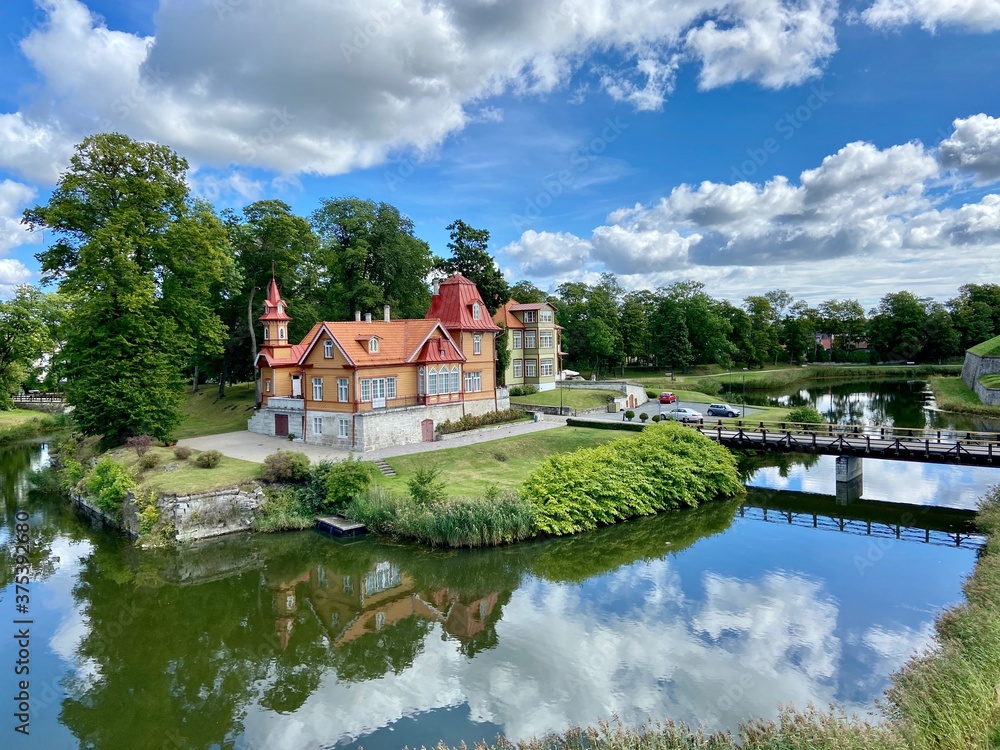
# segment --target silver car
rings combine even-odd
[[[707,409],[708,416],[716,416],[733,418],[740,415],[739,411],[733,407],[727,404],[710,404]]]
[[[679,407],[660,413],[664,419],[675,420],[685,422],[698,421],[704,416],[699,412],[689,408]]]

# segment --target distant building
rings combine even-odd
[[[505,392],[498,394],[495,381],[495,338],[500,329],[493,323],[474,283],[458,274],[437,285],[427,318],[392,320],[386,304],[381,320],[357,313],[354,322],[317,322],[299,344],[291,344],[286,334],[291,320],[274,278],[271,282],[260,319],[264,326],[264,341],[256,359],[262,396],[262,407],[248,422],[249,431],[278,436],[294,435],[295,440],[362,451],[394,445],[433,440],[436,424],[509,407]]]
[[[548,302],[520,304],[511,299],[501,307],[493,317],[495,323],[508,331],[507,348],[510,353],[510,361],[506,370],[505,382],[508,387],[529,384],[537,386],[540,391],[552,390],[562,368],[561,334],[563,328],[556,323],[555,307]]]

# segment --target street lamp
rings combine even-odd
[[[744,371],[742,377],[742,393],[741,414],[741,418],[745,418],[745,377],[747,368],[743,368]]]

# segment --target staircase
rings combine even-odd
[[[389,465],[384,460],[380,459],[373,461],[375,465],[382,474],[388,477],[393,477],[398,476]]]

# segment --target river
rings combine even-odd
[[[950,508],[968,507],[997,479],[990,470],[865,461],[865,497],[927,507],[924,512],[865,503],[845,507],[834,504],[832,460],[786,461],[783,466],[748,466],[747,498],[638,520],[577,537],[529,543],[496,550],[443,552],[363,538],[345,543],[313,532],[233,537],[171,551],[140,551],[80,516],[59,499],[26,491],[26,473],[47,460],[44,443],[0,448],[3,518],[0,538],[6,561],[0,609],[7,627],[27,616],[30,624],[30,735],[16,745],[35,748],[396,748],[492,739],[499,731],[518,739],[617,716],[627,724],[668,717],[729,729],[745,718],[775,716],[779,703],[838,705],[865,716],[908,656],[929,644],[935,615],[961,600],[961,581],[973,569],[978,541]],[[27,513],[32,546],[29,613],[18,615],[10,562],[17,513]],[[17,646],[10,637],[0,640],[0,693],[6,701],[3,733],[13,734]]]

